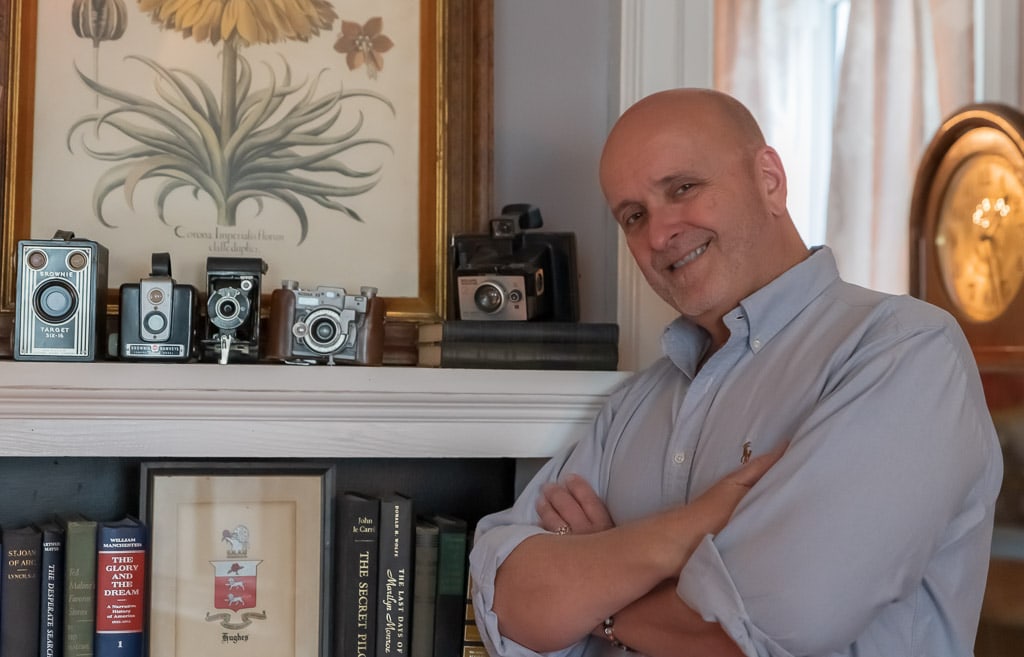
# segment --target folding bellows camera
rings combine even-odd
[[[488,235],[466,234],[453,236],[450,249],[453,306],[451,316],[464,320],[579,321],[579,301],[575,235],[571,233],[527,232],[544,225],[539,210],[528,204],[511,204],[503,207],[500,217],[490,219],[490,231]]]

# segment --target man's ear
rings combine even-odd
[[[787,183],[785,171],[780,157],[776,150],[766,145],[760,152],[757,159],[757,166],[763,193],[767,204],[771,212],[778,215],[785,214],[787,210]]]

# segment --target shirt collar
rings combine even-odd
[[[756,354],[794,318],[839,277],[834,255],[828,246],[814,247],[810,256],[740,302],[738,306],[727,314],[724,321],[734,336],[741,335],[745,326],[747,345]],[[674,364],[692,379],[709,342],[708,333],[687,319],[680,316],[668,326],[662,336],[663,351]]]

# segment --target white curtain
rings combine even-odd
[[[973,99],[973,17],[971,0],[850,0],[847,32],[836,34],[835,51],[843,51],[838,75],[833,76],[827,46],[813,40],[831,33],[833,3],[829,0],[719,0],[716,4],[715,85],[748,103],[788,166],[793,220],[820,226],[819,216],[827,211],[824,239],[835,251],[841,273],[848,281],[895,293],[907,292],[909,271],[909,209],[915,174],[924,149],[942,119]],[[823,97],[835,98],[834,116],[820,106]],[[792,147],[778,141],[782,136],[790,140]],[[828,183],[814,177],[828,175]],[[804,180],[812,191],[803,191]]]
[[[779,151],[788,174],[789,209],[801,234],[809,244],[821,244],[825,238],[823,218],[828,190],[828,163],[831,151],[831,128],[833,61],[827,54],[832,50],[831,8],[829,2],[821,0],[719,0],[715,2],[714,65],[714,84],[717,89],[730,93],[745,103],[759,121],[769,144]]]

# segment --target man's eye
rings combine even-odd
[[[638,221],[643,217],[643,212],[637,211],[624,215],[622,222],[626,226],[634,224]]]
[[[674,195],[678,196],[685,193],[694,187],[694,184],[690,183],[684,183],[676,188]]]

